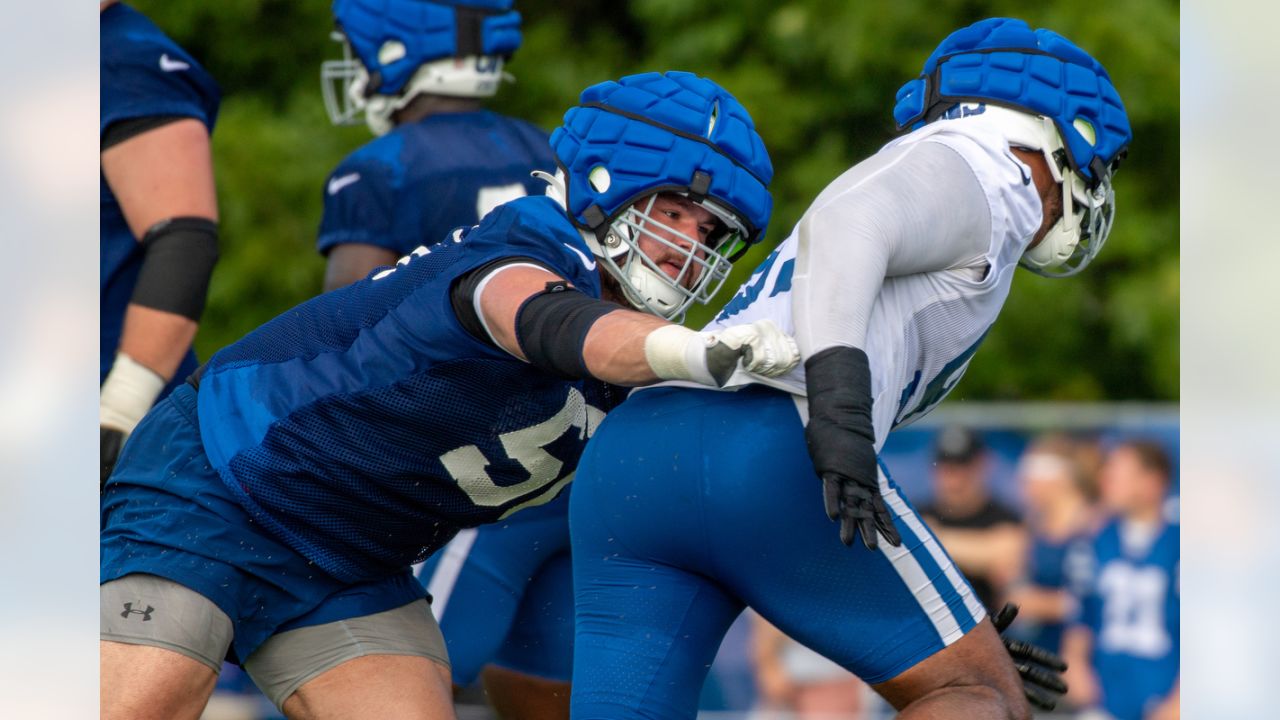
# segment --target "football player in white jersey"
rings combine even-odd
[[[818,196],[788,237],[726,306],[710,327],[770,318],[797,336],[805,366],[771,382],[741,375],[736,393],[668,387],[637,392],[602,424],[579,465],[570,511],[576,614],[572,710],[574,718],[693,718],[701,684],[725,630],[746,605],[772,624],[863,678],[908,718],[1027,718],[1028,702],[1050,706],[1063,687],[1024,647],[1000,643],[1007,617],[990,624],[972,590],[876,458],[890,430],[930,412],[955,385],[1000,312],[1018,264],[1045,275],[1071,275],[1086,266],[1103,246],[1113,218],[1112,173],[1132,138],[1126,113],[1106,71],[1084,51],[1050,30],[1033,30],[1021,21],[996,17],[956,31],[926,61],[923,74],[900,90],[894,115],[905,134],[836,179]]]

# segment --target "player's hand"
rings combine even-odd
[[[1027,699],[1034,707],[1048,711],[1053,710],[1058,700],[1066,693],[1068,688],[1061,675],[1067,668],[1067,663],[1056,654],[1036,645],[1007,637],[1006,631],[1018,613],[1018,605],[1007,603],[991,618],[1021,677]]]
[[[149,409],[167,383],[163,377],[123,353],[118,353],[112,368],[102,385],[100,395],[100,438],[101,468],[100,491],[111,474],[126,439]]]
[[[645,340],[645,356],[657,378],[671,380],[689,380],[713,387],[723,387],[733,375],[741,360],[744,370],[766,376],[778,376],[794,368],[799,363],[800,355],[794,340],[769,320],[762,320],[747,324],[732,326],[716,332],[696,332],[677,325],[665,325],[649,333]]]
[[[125,433],[119,429],[100,425],[100,443],[101,465],[100,493],[113,470],[126,437]]]
[[[711,343],[707,350],[707,363],[712,375],[718,378],[718,384],[722,386],[735,369],[740,357],[744,371],[767,377],[777,377],[791,370],[799,363],[800,355],[796,342],[771,320],[765,319],[748,324],[732,326],[709,336]]]
[[[805,430],[807,446],[816,471],[823,483],[824,506],[829,519],[840,521],[840,540],[850,546],[859,533],[867,549],[877,550],[880,535],[892,546],[901,545],[901,538],[880,492],[874,429],[871,418],[870,371],[866,354],[860,348],[832,347],[817,353],[805,363],[806,379],[810,418]]]

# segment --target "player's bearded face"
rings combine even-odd
[[[638,241],[640,249],[661,271],[687,289],[693,288],[702,274],[703,266],[696,262],[689,262],[689,253],[699,260],[705,259],[707,252],[700,246],[695,248],[693,238],[704,245],[719,227],[719,220],[709,211],[683,196],[671,193],[660,193],[656,197],[640,200],[635,207],[642,231]]]

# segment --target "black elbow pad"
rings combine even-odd
[[[599,318],[623,307],[614,303],[592,298],[571,287],[564,281],[548,282],[545,289],[525,300],[517,312],[515,323],[517,340],[528,361],[536,367],[558,377],[569,379],[582,379],[591,377],[583,357],[583,349],[588,332]]]
[[[142,240],[145,255],[131,299],[131,303],[180,315],[198,321],[205,305],[211,272],[218,259],[218,225],[209,219],[196,217],[178,217],[159,222],[148,230]]]

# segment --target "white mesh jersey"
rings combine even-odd
[[[1041,224],[1041,203],[1028,168],[1013,156],[1000,130],[979,116],[939,121],[889,143],[875,155],[841,175],[818,196],[787,239],[763,263],[708,326],[707,330],[768,318],[795,335],[805,358],[834,345],[861,347],[867,352],[872,372],[873,415],[878,451],[891,429],[914,421],[934,408],[958,382],[1004,304],[1019,259]],[[738,371],[727,387],[763,382],[804,396],[803,366],[778,379],[764,380]]]

